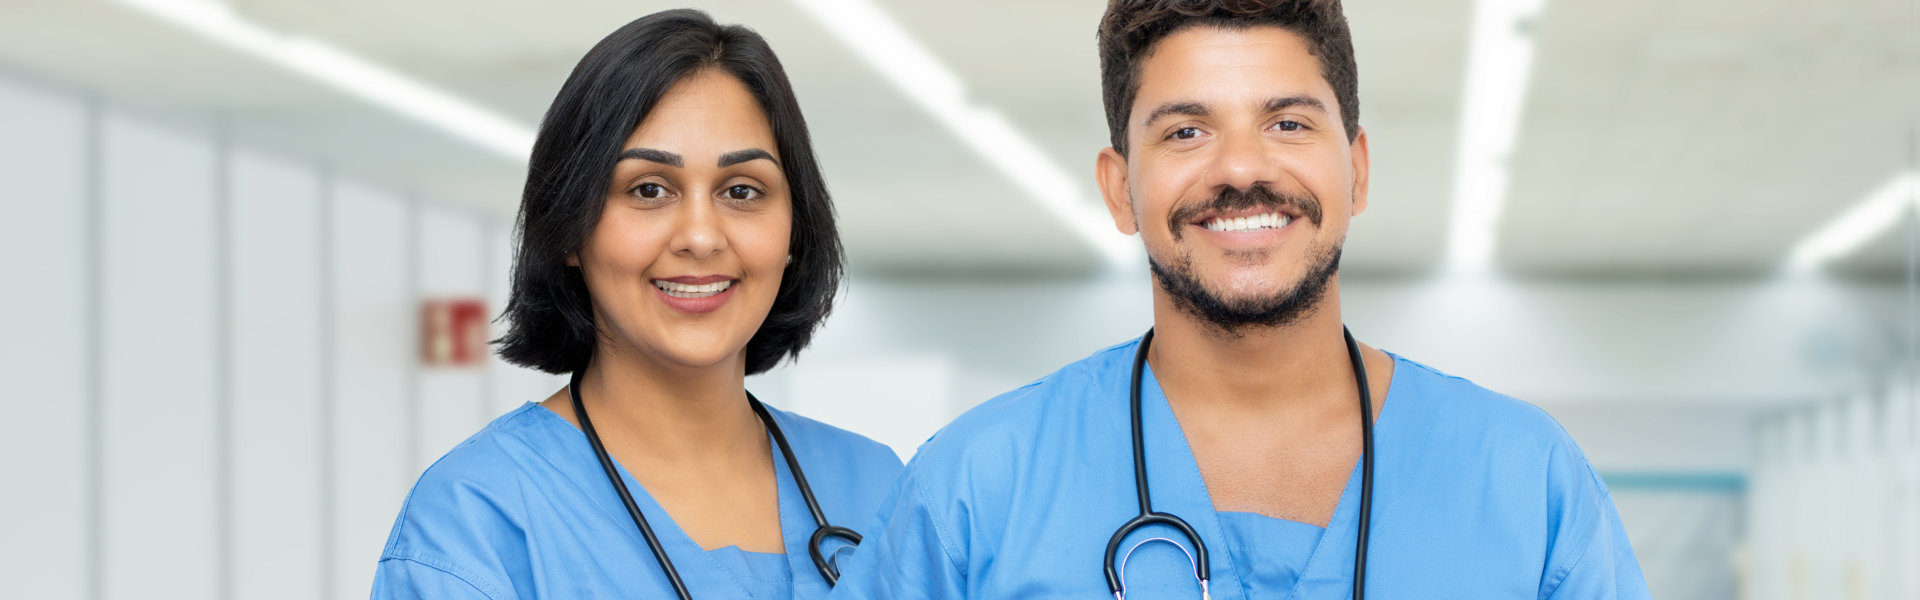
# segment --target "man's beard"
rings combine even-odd
[[[1342,249],[1339,244],[1310,256],[1309,270],[1297,284],[1265,297],[1226,299],[1209,289],[1193,274],[1191,255],[1185,254],[1165,265],[1149,255],[1150,270],[1161,287],[1171,297],[1176,308],[1196,317],[1230,335],[1242,335],[1248,328],[1261,327],[1269,328],[1292,325],[1312,314],[1324,296],[1329,282],[1338,271]]]
[[[1210,290],[1193,275],[1191,253],[1183,253],[1168,264],[1163,264],[1148,253],[1151,272],[1179,309],[1197,317],[1230,335],[1238,335],[1251,327],[1277,327],[1293,324],[1311,314],[1325,294],[1328,283],[1338,270],[1343,246],[1338,243],[1322,251],[1310,253],[1307,273],[1298,283],[1269,297],[1227,300]],[[1279,193],[1263,184],[1246,189],[1225,189],[1216,197],[1200,203],[1179,207],[1168,214],[1168,226],[1176,244],[1182,240],[1182,226],[1208,212],[1263,208],[1275,211],[1290,207],[1317,228],[1322,224],[1322,207],[1314,196]],[[1228,259],[1250,260],[1266,256],[1265,252],[1237,253]]]

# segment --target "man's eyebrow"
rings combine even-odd
[[[1211,113],[1206,105],[1196,102],[1169,102],[1155,108],[1143,123],[1143,127],[1150,127],[1156,121],[1163,117],[1176,115],[1181,116],[1207,116]]]
[[[683,161],[680,155],[660,150],[648,148],[631,148],[622,152],[619,156],[619,160],[638,159],[667,165],[675,167],[683,167]]]
[[[1278,112],[1289,108],[1302,107],[1314,110],[1323,113],[1328,113],[1326,105],[1318,99],[1307,95],[1295,95],[1291,96],[1270,98],[1266,103],[1264,112]]]
[[[753,160],[764,159],[772,162],[778,167],[779,161],[772,156],[768,151],[757,148],[749,148],[725,153],[719,157],[717,167],[724,168]]]

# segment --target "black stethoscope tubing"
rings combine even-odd
[[[838,570],[820,551],[821,545],[828,537],[839,537],[858,545],[862,539],[858,533],[846,527],[832,525],[828,522],[813,493],[803,471],[782,431],[763,404],[748,391],[747,395],[750,406],[763,422],[787,464],[816,525],[808,546],[810,557],[830,588],[837,583]],[[628,513],[638,528],[661,568],[680,599],[691,600],[689,591],[625,484],[593,425],[581,399],[580,388],[582,372],[577,370],[571,376],[569,389],[575,413],[606,475],[618,493]]]
[[[1170,526],[1185,535],[1194,549],[1195,574],[1205,592],[1210,575],[1208,552],[1204,542],[1194,529],[1180,517],[1152,510],[1143,440],[1143,424],[1141,414],[1141,386],[1149,349],[1154,333],[1151,327],[1141,338],[1135,353],[1129,390],[1132,445],[1136,491],[1140,513],[1122,525],[1112,536],[1106,548],[1104,571],[1110,590],[1118,600],[1124,600],[1124,582],[1115,568],[1115,559],[1123,539],[1136,529],[1154,524]],[[1358,388],[1363,430],[1362,483],[1357,531],[1353,592],[1353,600],[1363,600],[1370,525],[1374,446],[1371,394],[1360,349],[1350,332],[1343,327],[1343,335]]]

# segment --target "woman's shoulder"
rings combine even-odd
[[[520,528],[524,496],[532,480],[527,470],[538,467],[548,459],[539,455],[540,434],[551,425],[541,419],[558,417],[538,414],[547,410],[531,402],[501,416],[447,452],[423,471],[404,500],[384,553],[388,558],[413,558],[415,542],[444,537],[455,531],[467,535],[489,530],[512,531]]]
[[[804,445],[836,453],[856,455],[868,460],[890,461],[897,465],[901,462],[891,448],[863,435],[793,412],[767,406],[769,413],[773,415],[791,444],[798,448]]]
[[[768,406],[769,413],[773,416],[796,453],[805,456],[804,463],[830,461],[890,483],[902,467],[902,462],[892,448],[863,435],[795,413]]]

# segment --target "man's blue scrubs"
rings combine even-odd
[[[969,411],[922,446],[894,488],[858,552],[847,561],[833,598],[1110,598],[1100,563],[1110,535],[1137,514],[1127,392],[1137,340],[1107,349]],[[1375,430],[1375,476],[1367,590],[1375,598],[1647,598],[1649,593],[1605,486],[1566,432],[1540,409],[1396,356],[1394,375]],[[1143,420],[1154,509],[1183,517],[1210,547],[1212,599],[1349,598],[1351,592],[1360,483],[1357,464],[1327,528],[1253,514],[1215,511],[1179,425],[1150,370],[1142,384]],[[1141,545],[1126,564],[1125,579],[1129,598],[1198,598],[1200,590],[1187,555],[1171,544]],[[1122,550],[1150,537],[1184,538],[1171,529],[1151,528],[1128,539]]]

